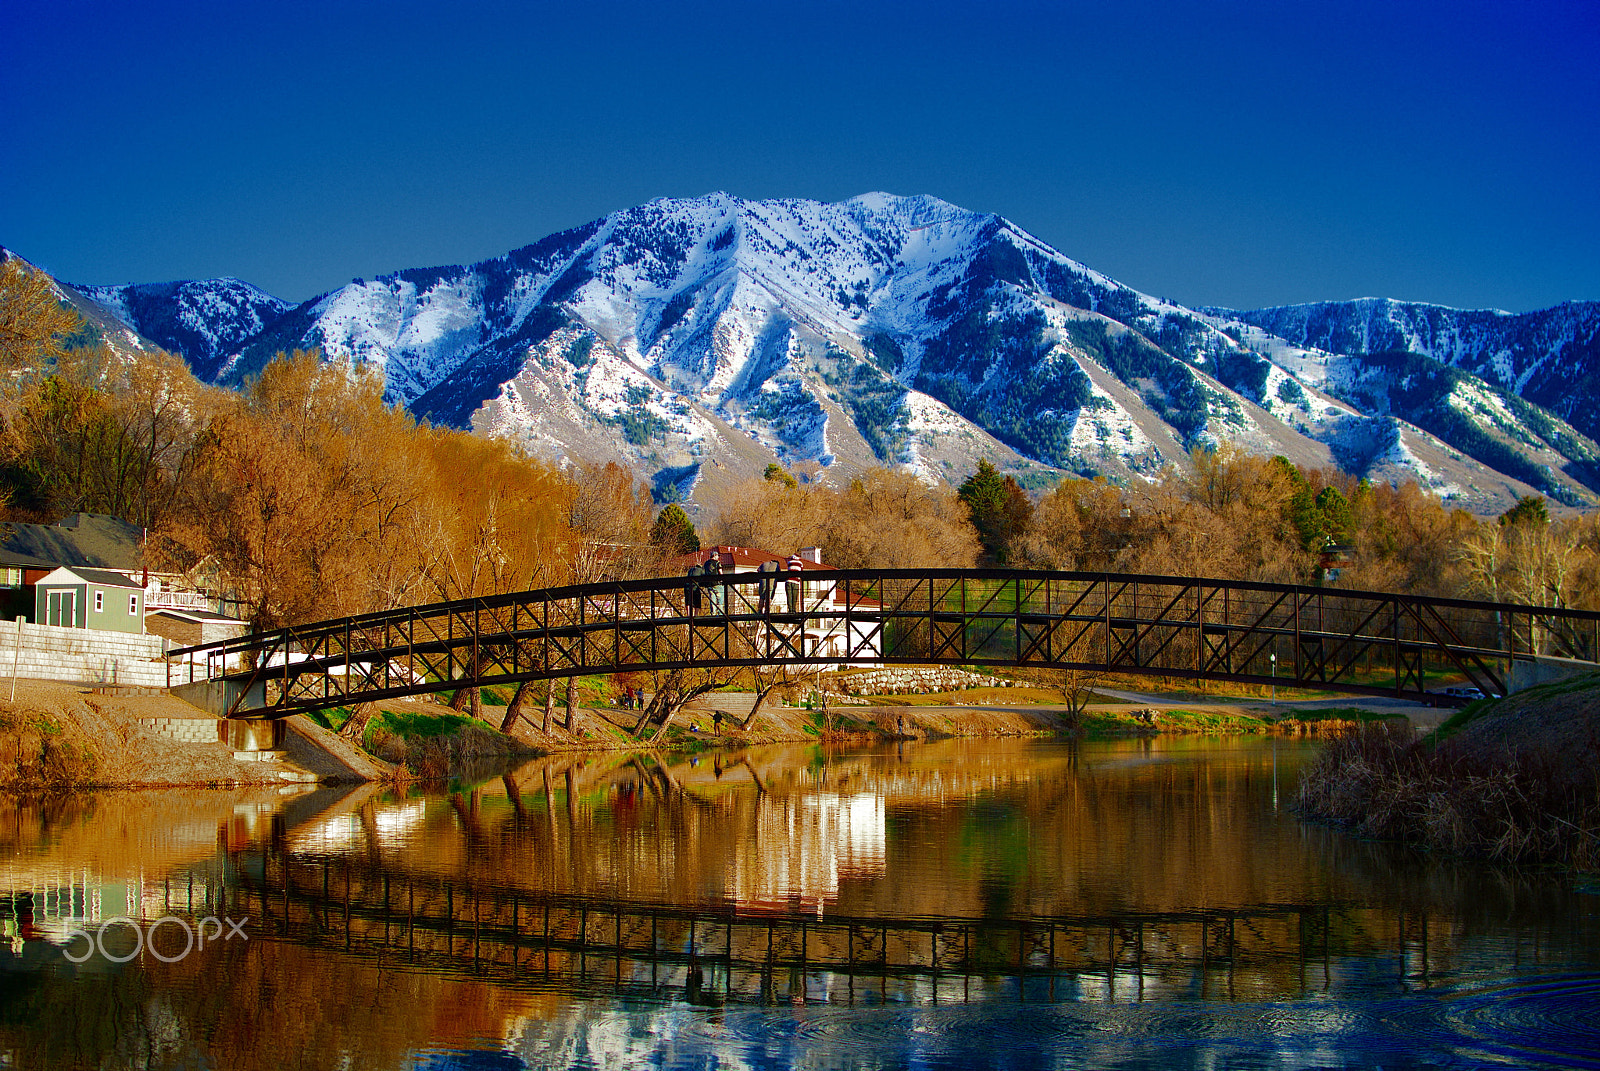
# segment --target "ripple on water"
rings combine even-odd
[[[728,1012],[719,1025],[719,1034],[736,1042],[766,1045],[776,1040],[806,1044],[811,1044],[827,1036],[829,1022],[840,1013],[832,1009],[826,1009],[807,1015],[804,1009],[797,1009],[794,1014],[752,1012],[746,1013]]]
[[[1501,1061],[1523,1063],[1536,1060],[1553,1066],[1600,1067],[1600,974],[1579,974],[1522,979],[1511,983],[1451,993],[1443,1002],[1438,1024],[1457,1036],[1466,1048]]]
[[[1059,1008],[1041,1008],[1021,1014],[1013,1007],[1000,1013],[980,1006],[931,1009],[864,1008],[845,1014],[831,1014],[821,1035],[829,1045],[848,1052],[882,1052],[905,1046],[925,1051],[941,1051],[967,1044],[975,1037],[982,1037],[984,1045],[1001,1050],[1015,1050],[1078,1041],[1096,1030],[1096,1024],[1088,1017],[1064,1016]]]
[[[751,1066],[778,1066],[769,1062],[774,1055],[804,1051],[809,1062],[845,1067],[1010,1068],[1090,1065],[1138,1068],[1204,1067],[1210,1058],[1222,1055],[1238,1067],[1310,1067],[1300,1056],[1284,1061],[1276,1051],[1275,1031],[1280,1025],[1259,1009],[1156,1005],[1109,1008],[1104,1005],[1004,1006],[809,1008],[788,1014],[774,1009],[733,1013],[720,1025],[720,1035],[746,1056]],[[1337,1062],[1320,1066],[1361,1066],[1360,1062]],[[1306,1026],[1303,1016],[1294,1025]]]
[[[712,1050],[753,1067],[790,1066],[797,1063],[847,1067],[1002,1068],[1061,1066],[1185,1069],[1225,1066],[1243,1068],[1600,1067],[1600,976],[1538,978],[1513,984],[1370,1002],[1311,1001],[1267,1004],[1178,1004],[903,1007],[728,1009],[710,1021],[687,1025],[677,1039],[679,1066],[695,1066]]]

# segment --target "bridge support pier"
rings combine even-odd
[[[258,681],[247,686],[244,682],[221,680],[176,685],[169,688],[170,694],[220,718],[226,718],[233,709],[258,709],[265,706],[265,683]]]
[[[1540,685],[1568,679],[1573,677],[1595,673],[1598,667],[1594,663],[1550,656],[1539,656],[1531,659],[1518,658],[1512,661],[1509,677],[1509,692],[1513,694]]]
[[[265,761],[274,761],[282,757],[285,737],[285,722],[280,719],[245,720],[239,719],[223,719],[220,723],[220,733],[224,743],[231,747],[238,759]]]

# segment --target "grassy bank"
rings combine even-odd
[[[1336,824],[1362,836],[1399,840],[1441,851],[1511,863],[1551,863],[1592,871],[1600,866],[1600,677],[1589,677],[1472,705],[1425,739],[1390,725],[1371,726],[1330,743],[1302,776],[1298,808],[1307,817]]]
[[[1340,736],[1393,717],[1356,708],[1328,708],[1296,711],[1293,717],[1277,718],[1234,708],[1131,708],[1125,705],[1088,708],[1076,729],[1066,720],[1062,709],[1026,703],[1017,705],[923,702],[926,696],[900,697],[902,702],[812,710],[793,708],[768,708],[751,732],[711,732],[709,718],[699,711],[686,712],[657,742],[666,750],[701,750],[765,743],[812,741],[857,744],[903,739],[1028,736],[1106,739],[1134,736],[1271,734]]]
[[[442,708],[431,707],[419,710],[381,710],[368,721],[360,746],[371,755],[403,768],[410,777],[425,780],[442,780],[467,767],[487,761],[530,755],[536,752],[480,720]],[[351,708],[341,707],[311,712],[312,719],[328,730],[338,732],[351,717]]]
[[[61,719],[46,710],[15,708],[0,711],[0,790],[66,789],[94,783],[99,779],[100,764],[91,747]]]

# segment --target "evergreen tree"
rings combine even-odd
[[[776,463],[768,463],[762,477],[769,482],[781,483],[790,488],[796,488],[798,483],[795,477],[786,470]]]
[[[1327,485],[1314,495],[1308,481],[1300,469],[1286,458],[1280,455],[1272,458],[1270,465],[1288,484],[1290,491],[1283,508],[1285,518],[1293,527],[1304,550],[1317,553],[1330,543],[1341,543],[1350,540],[1354,527],[1351,503],[1337,488]]]
[[[692,523],[680,504],[674,503],[666,506],[660,513],[651,530],[650,542],[669,554],[686,554],[699,551],[701,543]]]
[[[1352,528],[1352,515],[1349,500],[1336,488],[1328,485],[1316,496],[1315,503],[1321,537],[1324,542],[1342,543],[1348,541]]]
[[[1550,521],[1546,502],[1542,497],[1535,495],[1528,495],[1520,498],[1516,504],[1499,517],[1499,525],[1509,528],[1527,524],[1549,525]]]
[[[1279,455],[1273,457],[1269,463],[1287,483],[1291,490],[1284,506],[1285,517],[1294,529],[1303,548],[1313,551],[1320,550],[1325,541],[1314,496],[1307,481],[1299,468],[1285,457]]]
[[[988,459],[981,459],[975,473],[957,490],[958,497],[967,507],[974,527],[985,550],[997,564],[1005,564],[1011,556],[1012,548],[1028,529],[1034,510],[1032,503],[1015,479],[1009,475],[1002,477]]]

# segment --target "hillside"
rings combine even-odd
[[[1588,674],[1540,686],[1496,700],[1483,700],[1452,718],[1440,732],[1450,753],[1467,758],[1491,760],[1506,752],[1534,752],[1591,770],[1600,759],[1600,675]]]
[[[1592,443],[1600,428],[1600,302],[1572,302],[1522,315],[1493,310],[1465,310],[1371,298],[1246,311],[1208,310],[1226,324],[1255,327],[1287,345],[1315,350],[1329,392],[1368,412],[1391,414],[1428,430],[1484,464],[1517,477],[1564,502],[1569,481],[1594,489],[1597,462]]]
[[[1444,724],[1433,739],[1415,740],[1407,733],[1380,726],[1330,743],[1302,775],[1296,808],[1305,816],[1334,823],[1363,836],[1402,840],[1436,850],[1512,863],[1553,863],[1592,872],[1600,867],[1600,783],[1593,774],[1600,756],[1600,675],[1587,674],[1497,699],[1480,700]]]

